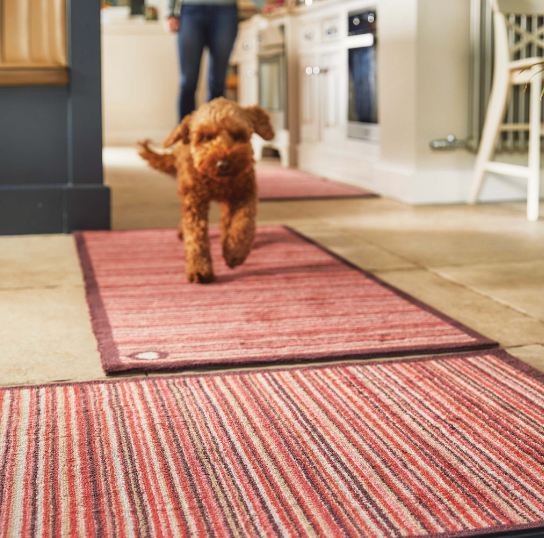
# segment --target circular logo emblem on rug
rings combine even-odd
[[[139,360],[154,360],[163,359],[167,357],[169,353],[154,351],[147,351],[143,352],[137,352],[128,356],[131,358]]]

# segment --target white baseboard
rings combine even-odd
[[[311,173],[371,190],[376,193],[413,205],[466,203],[473,172],[470,166],[464,168],[432,169],[418,169],[393,165],[379,160],[371,151],[358,153],[344,152],[334,147],[328,147],[323,144],[298,144],[298,160],[300,169]],[[488,174],[480,198],[481,202],[522,201],[526,199],[526,181],[518,178]],[[518,159],[514,157],[506,160]]]
[[[377,163],[374,168],[374,190],[378,193],[414,205],[466,203],[472,176],[472,169],[454,170],[416,170],[392,166],[382,163]],[[526,199],[526,182],[518,178],[488,174],[479,201],[486,202],[515,201]]]
[[[343,152],[333,147],[328,147],[323,144],[299,144],[297,148],[298,152],[297,159],[299,169],[320,176],[370,190],[375,192],[373,176],[373,167],[376,161],[375,157],[371,154],[360,154],[349,152]]]

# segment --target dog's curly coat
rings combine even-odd
[[[208,239],[208,213],[211,200],[221,202],[221,236],[224,259],[229,267],[233,268],[243,263],[250,252],[255,233],[257,206],[257,189],[254,170],[253,152],[250,140],[253,131],[268,141],[275,137],[268,114],[258,106],[243,108],[229,100],[218,98],[202,106],[196,111],[185,117],[163,143],[164,148],[174,147],[170,153],[159,153],[152,150],[147,141],[140,144],[140,154],[152,167],[171,175],[177,175],[178,193],[182,208],[182,218],[179,228],[179,237],[184,240],[187,280],[196,283],[208,283],[214,279]]]

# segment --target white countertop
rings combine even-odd
[[[165,29],[162,21],[147,21],[142,18],[130,18],[130,19],[118,21],[103,21],[101,25],[103,35],[136,35],[140,36],[145,35],[157,35],[172,36]]]

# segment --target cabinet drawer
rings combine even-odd
[[[246,59],[256,58],[257,54],[257,41],[254,35],[249,35],[239,34],[235,44],[232,56],[236,61],[242,61]]]
[[[239,47],[241,52],[249,54],[257,54],[257,44],[256,40],[254,36],[241,36]]]
[[[327,42],[334,41],[340,39],[340,17],[331,17],[322,21],[321,26],[321,33],[323,42]]]
[[[317,43],[319,40],[319,28],[318,23],[312,22],[303,24],[300,28],[299,41],[301,48],[306,48]]]

